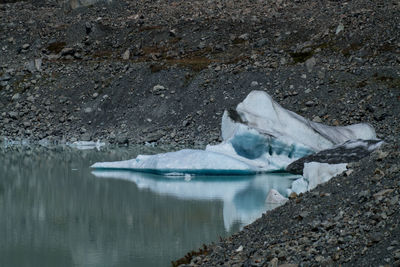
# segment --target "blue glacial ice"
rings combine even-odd
[[[224,112],[222,119],[221,130],[223,141],[217,145],[208,145],[205,150],[187,149],[154,155],[140,155],[134,159],[116,162],[103,162],[95,163],[91,167],[97,169],[122,169],[160,174],[177,175],[191,174],[202,175],[246,175],[258,173],[282,171],[291,163],[302,157],[330,148],[350,140],[361,140],[376,139],[375,130],[368,124],[363,123],[346,126],[329,126],[310,121],[295,113],[285,109],[272,99],[265,91],[253,91],[233,110]],[[309,172],[309,179],[313,179],[312,175],[318,175],[321,171]],[[317,168],[326,168],[330,165],[324,166]],[[343,170],[343,164],[339,167]]]
[[[235,109],[224,112],[221,125],[222,143],[215,145],[208,145],[204,150],[188,149],[154,155],[139,155],[134,159],[115,162],[99,162],[92,165],[96,177],[111,177],[129,180],[136,183],[139,188],[148,188],[154,192],[186,199],[222,199],[224,203],[223,214],[226,230],[237,220],[247,224],[259,217],[261,213],[281,205],[287,201],[287,197],[293,192],[298,194],[312,189],[346,170],[348,160],[362,158],[382,144],[376,137],[374,129],[368,124],[363,123],[346,126],[329,126],[307,120],[299,115],[283,108],[266,93],[262,91],[253,91]],[[301,175],[291,174],[288,184],[284,186],[277,184],[270,184],[275,178],[285,180],[274,172],[284,172],[289,165],[302,169]],[[244,178],[233,181],[226,176],[233,178],[238,175]],[[262,203],[262,205],[249,205],[252,203]],[[224,179],[218,181],[218,176]]]

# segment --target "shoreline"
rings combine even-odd
[[[144,1],[114,0],[72,9],[49,0],[0,3],[0,51],[0,136],[12,139],[46,140],[64,142],[105,140],[112,145],[128,145],[149,143],[172,144],[177,148],[220,143],[220,121],[224,110],[234,108],[252,90],[266,91],[283,107],[313,121],[335,126],[366,122],[371,124],[386,145],[371,156],[351,165],[352,173],[335,177],[328,182],[272,211],[233,236],[207,247],[207,255],[196,255],[188,265],[273,266],[288,263],[299,265],[335,265],[356,266],[400,265],[399,203],[400,81],[400,32],[396,27],[400,22],[400,5],[392,1],[371,2],[364,0],[346,2],[336,1],[309,2],[288,0],[256,2],[248,0],[207,2],[203,1]]]
[[[349,164],[349,170],[312,190],[291,199],[283,205],[262,215],[262,217],[232,236],[215,243],[207,245],[199,251],[188,255],[172,263],[176,266],[205,266],[214,265],[232,266],[246,264],[253,266],[280,266],[286,264],[293,264],[287,266],[317,265],[372,266],[377,266],[381,264],[390,264],[396,267],[400,262],[399,253],[399,244],[400,230],[399,226],[400,212],[400,166],[398,161],[399,151],[399,144],[394,145],[387,145],[358,162]]]

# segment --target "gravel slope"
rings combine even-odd
[[[285,1],[220,0],[212,1],[103,1],[76,8],[83,0],[59,3],[54,1],[0,1],[0,136],[13,139],[26,138],[32,141],[47,140],[58,142],[100,139],[119,144],[152,142],[176,145],[202,145],[219,141],[221,115],[224,109],[234,107],[252,90],[265,90],[284,107],[312,120],[331,125],[343,125],[360,122],[369,122],[375,127],[378,136],[387,142],[383,150],[351,167],[353,173],[335,179],[271,212],[236,235],[208,247],[210,251],[192,260],[193,265],[259,265],[291,263],[302,265],[399,265],[399,192],[400,34],[400,4],[396,1]]]

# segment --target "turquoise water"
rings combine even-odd
[[[101,172],[91,170],[89,166],[98,161],[126,160],[135,157],[140,153],[150,154],[167,151],[165,149],[144,147],[137,147],[100,150],[79,150],[66,147],[47,148],[43,147],[14,147],[0,150],[0,266],[168,266],[171,261],[181,257],[189,251],[233,233],[260,216],[266,210],[274,207],[264,202],[270,188],[274,188],[284,194],[295,176],[279,174],[267,174],[255,176],[201,176],[167,177],[123,171]]]

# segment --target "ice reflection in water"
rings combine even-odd
[[[288,188],[290,188],[293,181],[302,176],[287,174],[265,173],[252,176],[193,176],[189,179],[187,178],[162,176],[153,174],[127,171],[109,171],[104,170],[91,172],[97,177],[122,179],[132,181],[141,189],[149,189],[153,192],[162,195],[174,196],[179,199],[186,200],[223,200],[223,216],[225,229],[229,231],[235,223],[239,223],[241,226],[249,224],[259,217],[264,212],[278,206],[265,201],[268,194],[271,189],[275,189],[281,194],[285,196]]]
[[[164,151],[145,147],[133,149],[101,150],[102,151],[88,150],[81,151],[65,147],[55,148],[9,148],[0,152],[0,266],[167,266],[170,261],[184,255],[188,250],[193,249],[239,230],[241,226],[252,221],[268,208],[264,201],[269,188],[276,188],[282,193],[290,184],[290,177],[243,176],[239,177],[192,177],[186,180],[131,173],[104,173],[104,176],[113,177],[121,179],[101,179],[94,176],[89,168],[94,162],[122,160],[132,158],[140,154],[153,154]]]

